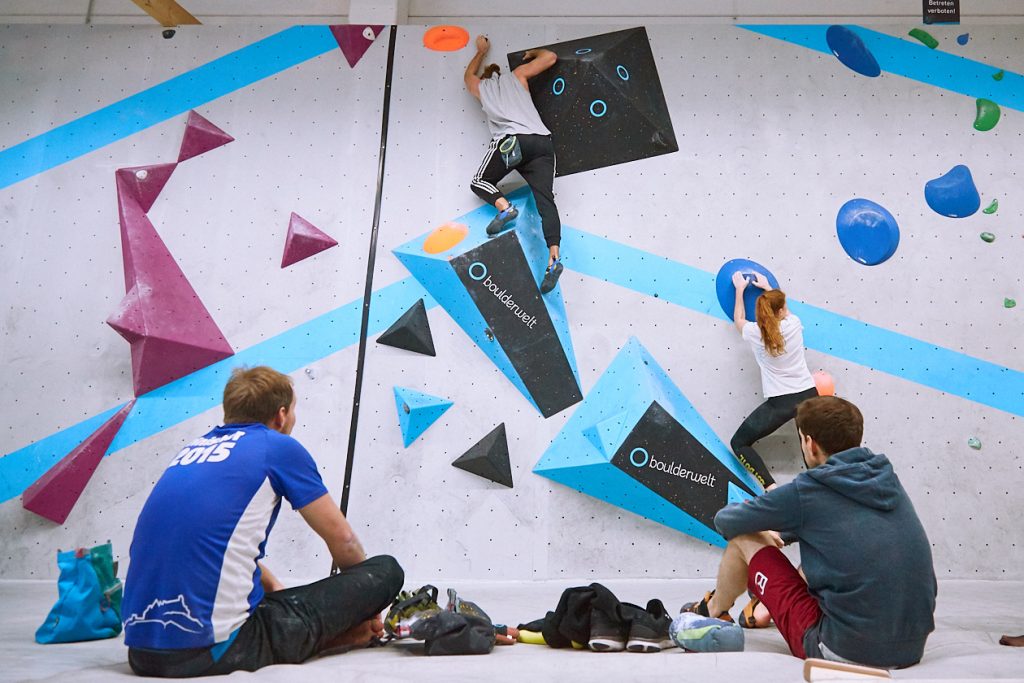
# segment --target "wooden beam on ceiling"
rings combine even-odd
[[[146,12],[163,26],[168,27],[183,25],[197,25],[202,23],[174,0],[131,0],[135,4]]]

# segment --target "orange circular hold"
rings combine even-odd
[[[459,26],[449,25],[442,25],[429,28],[424,34],[423,41],[424,46],[435,51],[456,51],[461,49],[466,46],[469,41],[469,33],[463,28]]]
[[[449,250],[464,240],[468,233],[468,226],[461,224],[452,222],[448,222],[441,225],[431,232],[424,241],[423,248],[424,252],[431,254],[437,254]]]
[[[818,370],[812,374],[819,396],[834,396],[835,392],[835,384],[831,375],[827,372],[823,370]]]

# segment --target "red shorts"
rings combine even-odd
[[[819,621],[821,613],[817,600],[810,594],[806,583],[797,570],[779,549],[774,547],[764,547],[752,557],[748,570],[748,587],[768,609],[779,631],[788,644],[793,655],[802,659],[806,658],[803,642],[805,632]]]

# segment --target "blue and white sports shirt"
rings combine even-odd
[[[177,649],[209,647],[226,641],[244,623],[264,595],[257,561],[264,556],[265,543],[278,515],[282,497],[298,510],[327,493],[312,456],[296,440],[260,424],[221,425],[182,449],[169,464],[143,507],[133,537],[122,608],[126,646],[151,649]]]

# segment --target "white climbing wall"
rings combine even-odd
[[[734,26],[648,26],[680,152],[555,180],[562,224],[637,249],[713,274],[729,258],[750,258],[770,268],[792,299],[1019,372],[1024,290],[1021,278],[1021,112],[1008,106],[992,132],[974,131],[974,98],[887,72],[873,80],[856,75],[831,56]],[[440,307],[428,311],[438,355],[432,359],[368,341],[349,512],[368,551],[395,553],[411,577],[425,580],[712,576],[719,552],[708,545],[530,473],[573,409],[544,420]],[[236,140],[177,168],[149,217],[239,355],[296,327],[318,333],[294,346],[297,354],[326,336],[357,333],[374,202],[388,33],[351,69],[336,49],[195,108]],[[2,432],[0,465],[26,446],[132,398],[128,345],[102,322],[124,294],[113,175],[116,168],[173,160],[184,124],[184,113],[0,191],[3,396],[9,425]],[[860,406],[866,417],[865,444],[890,456],[930,535],[939,578],[1001,578],[1024,560],[1024,536],[1019,532],[1024,466],[1014,446],[1024,438],[1021,416],[839,358],[822,349],[808,351],[808,363],[834,375],[838,393]],[[489,139],[478,104],[464,89],[461,76],[472,52],[436,53],[422,48],[422,26],[398,30],[374,292],[411,277],[390,250],[480,205],[467,186]],[[0,27],[0,92],[9,113],[0,129],[1,150],[263,38],[270,29],[201,27],[168,41],[130,29]],[[562,284],[584,396],[630,336],[640,339],[724,442],[761,399],[757,366],[732,326],[707,310],[694,310],[612,282],[624,274],[582,275],[584,257],[566,240]],[[4,541],[0,578],[53,577],[55,549],[112,539],[117,554],[126,557],[134,521],[149,489],[177,448],[221,419],[216,407],[171,424],[107,457],[63,528],[25,512],[15,494],[0,505]],[[297,436],[315,455],[334,496],[340,496],[358,346],[348,342],[292,372],[300,396]],[[892,212],[902,229],[899,251],[886,263],[868,268],[849,260],[836,239],[835,215],[853,197],[872,199]],[[268,548],[268,563],[280,574],[314,579],[328,570],[330,559],[296,514],[283,512]],[[967,45],[956,44],[957,27],[929,28],[944,50],[1014,74],[1024,72],[1019,29],[972,25]],[[999,211],[959,220],[939,217],[924,202],[923,186],[958,163],[970,166],[985,206],[998,198]],[[498,424],[505,422],[515,487],[509,491],[449,465]],[[465,27],[490,36],[500,65],[506,52],[613,30],[614,25],[528,26],[496,24]],[[397,385],[452,399],[456,404],[408,448],[403,448],[391,389]],[[338,240],[341,245],[282,271],[280,261],[289,212],[295,211]],[[762,442],[764,456],[782,482],[802,469],[792,425]],[[313,321],[352,302],[356,313],[324,328]],[[873,28],[908,42],[906,25]],[[977,237],[983,230],[997,235],[992,245]],[[1005,296],[1023,305],[1004,309]]]

